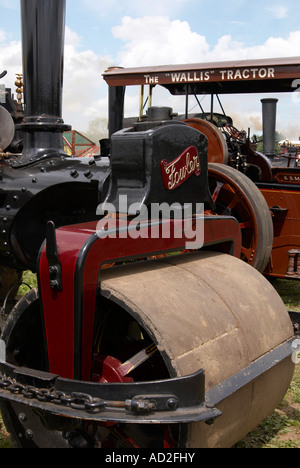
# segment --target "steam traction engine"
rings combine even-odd
[[[171,122],[155,108],[148,123],[115,132],[118,116],[110,112],[110,156],[71,159],[62,152],[62,134],[67,128],[61,117],[61,99],[65,0],[21,0],[23,38],[25,114],[19,129],[23,135],[23,154],[4,158],[1,163],[1,235],[2,295],[5,321],[0,342],[0,396],[4,421],[15,443],[22,448],[47,447],[230,447],[254,427],[280,403],[290,383],[294,368],[292,359],[294,336],[292,324],[282,301],[267,281],[253,268],[240,260],[241,246],[240,225],[234,217],[198,213],[196,207],[213,208],[213,200],[208,186],[207,165],[207,137],[182,122]],[[15,287],[13,277],[28,269],[38,272],[38,288],[30,290],[5,316],[7,299]],[[192,253],[182,254],[190,240],[185,227],[203,225],[203,242]],[[174,208],[174,216],[139,217],[154,205],[163,203]],[[110,91],[111,110],[123,91],[117,87]],[[190,218],[180,216],[186,204],[193,208]],[[170,235],[163,235],[166,227]]]
[[[127,89],[140,84],[141,90],[141,101],[139,118],[125,119],[125,124],[147,120],[146,104],[155,100],[155,94],[161,96],[164,92],[182,99],[182,110],[180,115],[169,114],[168,119],[182,120],[208,137],[208,163],[209,187],[215,204],[213,212],[219,215],[230,214],[238,220],[241,228],[242,238],[241,259],[269,277],[300,280],[300,197],[299,157],[291,152],[277,157],[275,153],[275,139],[277,104],[279,100],[272,97],[294,92],[300,75],[300,57],[287,58],[250,60],[122,69],[116,68],[105,71],[104,78],[111,88]],[[250,140],[250,131],[241,131],[234,127],[232,118],[226,114],[220,97],[224,95],[250,95],[255,99],[263,93],[272,96],[262,99],[263,153],[257,151],[257,141]],[[209,99],[211,108],[204,110],[203,99],[206,95]],[[149,87],[149,96],[144,100],[144,87]],[[118,100],[118,114],[121,114],[120,98]],[[119,118],[117,125],[123,125]]]

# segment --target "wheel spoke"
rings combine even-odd
[[[227,211],[228,210],[232,211],[236,205],[240,202],[240,197],[238,193],[236,192],[233,198],[227,207]]]
[[[219,181],[217,181],[215,189],[213,195],[212,193],[212,198],[215,203],[217,199],[221,190],[224,185],[225,184]]]
[[[254,257],[255,251],[255,250],[251,248],[247,248],[243,246],[242,245],[241,251],[244,256],[247,260],[247,262],[251,264]]]
[[[246,222],[241,222],[240,224],[240,228],[243,229],[248,229],[253,227],[252,223],[250,222],[252,221],[244,221]]]

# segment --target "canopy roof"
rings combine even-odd
[[[239,61],[206,63],[134,68],[112,68],[106,71],[103,76],[109,86],[154,85],[161,85],[168,89],[173,95],[182,94],[229,94],[258,93],[293,92],[300,84],[300,56],[290,58],[266,59]],[[299,79],[298,83],[294,83],[294,79]]]

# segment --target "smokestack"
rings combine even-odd
[[[276,123],[277,105],[278,99],[273,99],[270,98],[266,99],[261,99],[263,111],[263,151],[266,156],[270,158],[275,158],[275,141]]]
[[[62,117],[63,56],[64,50],[65,12],[65,0],[21,0],[22,39],[23,49],[24,102],[25,106],[24,122],[18,127],[24,132],[24,150],[19,162],[26,165],[32,161],[46,157],[52,157],[64,155],[63,148],[63,132],[72,128],[64,124]]]

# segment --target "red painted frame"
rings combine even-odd
[[[56,230],[56,235],[59,258],[62,266],[62,291],[51,289],[49,285],[49,266],[46,254],[46,243],[42,247],[39,258],[38,271],[41,305],[43,312],[49,371],[62,377],[80,380],[90,380],[93,340],[94,318],[98,286],[101,279],[100,269],[103,264],[126,260],[138,257],[142,258],[176,250],[184,250],[185,243],[189,240],[184,237],[184,222],[180,220],[162,221],[170,224],[171,238],[152,239],[150,235],[153,223],[147,222],[141,225],[141,231],[147,231],[149,238],[140,237],[136,239],[122,238],[118,235],[127,228],[127,221],[118,221],[118,226],[115,232],[116,238],[106,237],[104,231],[101,238],[97,233],[97,222],[68,226]],[[229,253],[239,258],[241,249],[241,234],[239,225],[235,218],[228,217],[204,216],[204,247],[219,245],[226,245]],[[174,238],[175,229],[183,234],[181,238]]]

